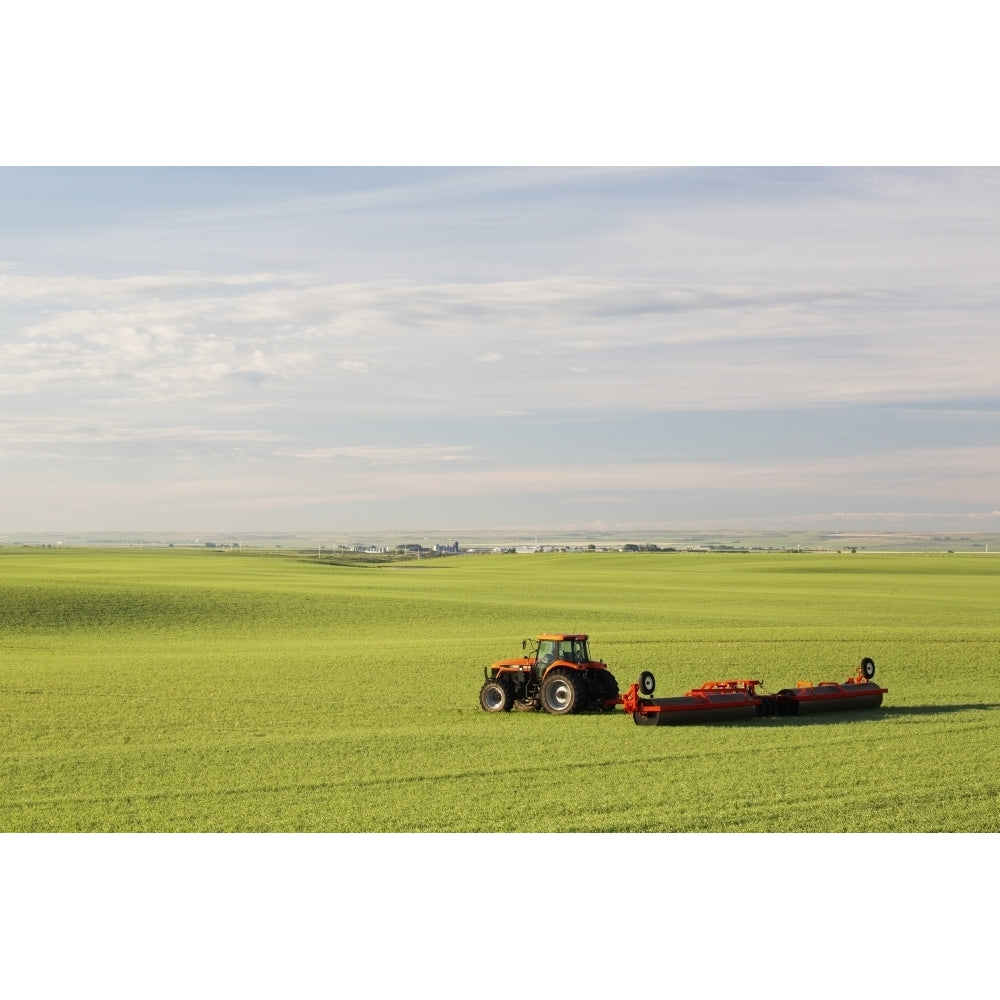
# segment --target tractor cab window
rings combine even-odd
[[[560,658],[560,642],[552,640],[540,640],[537,655],[537,665],[539,672],[543,672],[551,663]]]
[[[561,647],[559,657],[561,659],[576,663],[583,663],[588,661],[589,657],[586,640],[570,639],[566,639],[561,642]]]

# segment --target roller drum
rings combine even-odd
[[[707,699],[686,697],[659,699],[642,699],[639,703],[639,710],[632,716],[637,725],[683,725],[699,723],[725,722],[734,720],[754,718],[758,715],[758,700],[750,700],[741,694],[733,695],[719,694]],[[642,706],[656,706],[658,711],[642,712]]]
[[[813,688],[795,690],[789,689],[778,692],[777,698],[779,715],[808,715],[822,713],[873,709],[881,706],[885,690],[874,683],[851,685],[849,691],[840,691],[836,688],[820,685]]]

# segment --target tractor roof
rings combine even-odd
[[[585,641],[588,639],[588,635],[584,634],[571,634],[560,633],[556,634],[541,634],[535,637],[539,640],[576,640]]]

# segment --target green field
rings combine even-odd
[[[377,566],[334,566],[287,553],[7,548],[0,555],[0,831],[549,831],[556,832],[999,831],[1000,813],[1000,559],[992,554],[721,554],[591,553],[461,557]],[[477,702],[484,664],[520,653],[520,639],[549,629],[588,632],[593,654],[606,660],[624,688],[645,668],[657,674],[657,695],[679,694],[707,680],[754,676],[771,691],[805,680],[845,680],[868,654],[889,691],[881,710],[797,719],[773,718],[711,726],[643,728],[624,716],[486,715]]]

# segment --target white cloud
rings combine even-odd
[[[216,289],[230,290],[234,288],[273,284],[276,280],[285,284],[306,279],[304,275],[251,273],[245,274],[180,273],[166,274],[145,274],[114,278],[104,278],[85,275],[29,275],[13,273],[0,274],[0,304],[15,304],[38,301],[48,306],[62,302],[68,303],[81,300],[104,302],[137,298],[145,299],[165,294]]]
[[[634,409],[799,406],[837,400],[928,399],[989,394],[1000,362],[1000,342],[993,323],[992,292],[973,290],[950,304],[921,289],[906,298],[877,289],[712,287],[676,288],[654,282],[571,276],[512,282],[420,285],[397,281],[333,284],[278,280],[255,274],[243,281],[231,274],[212,296],[201,294],[202,284],[189,277],[180,284],[162,283],[170,295],[148,297],[153,278],[115,284],[64,281],[43,312],[23,314],[0,341],[0,393],[35,394],[47,386],[78,386],[95,396],[122,395],[138,403],[239,398],[234,379],[257,379],[254,391],[263,399],[293,383],[308,397],[338,371],[347,375],[377,372],[395,381],[390,391],[367,402],[384,410],[462,413],[479,412],[510,385],[489,383],[488,368],[504,360],[502,379],[520,369],[519,388],[535,407],[548,409],[569,403],[543,391],[553,370],[571,376],[576,393],[603,393],[605,408]],[[415,376],[434,378],[449,391],[429,393]],[[503,342],[503,353],[488,346]]]
[[[88,420],[44,417],[0,418],[0,457],[7,459],[44,457],[62,459],[99,458],[110,461],[120,458],[123,449],[140,447],[150,456],[203,454],[221,450],[248,449],[271,451],[283,440],[282,436],[268,430],[228,429],[215,426],[173,425],[169,427],[115,423],[103,417]]]
[[[463,462],[472,460],[468,446],[421,445],[401,448],[362,446],[343,446],[311,449],[304,451],[284,452],[298,458],[313,460],[328,461],[334,459],[347,459],[364,461],[376,465],[401,465],[420,464],[430,462]]]

